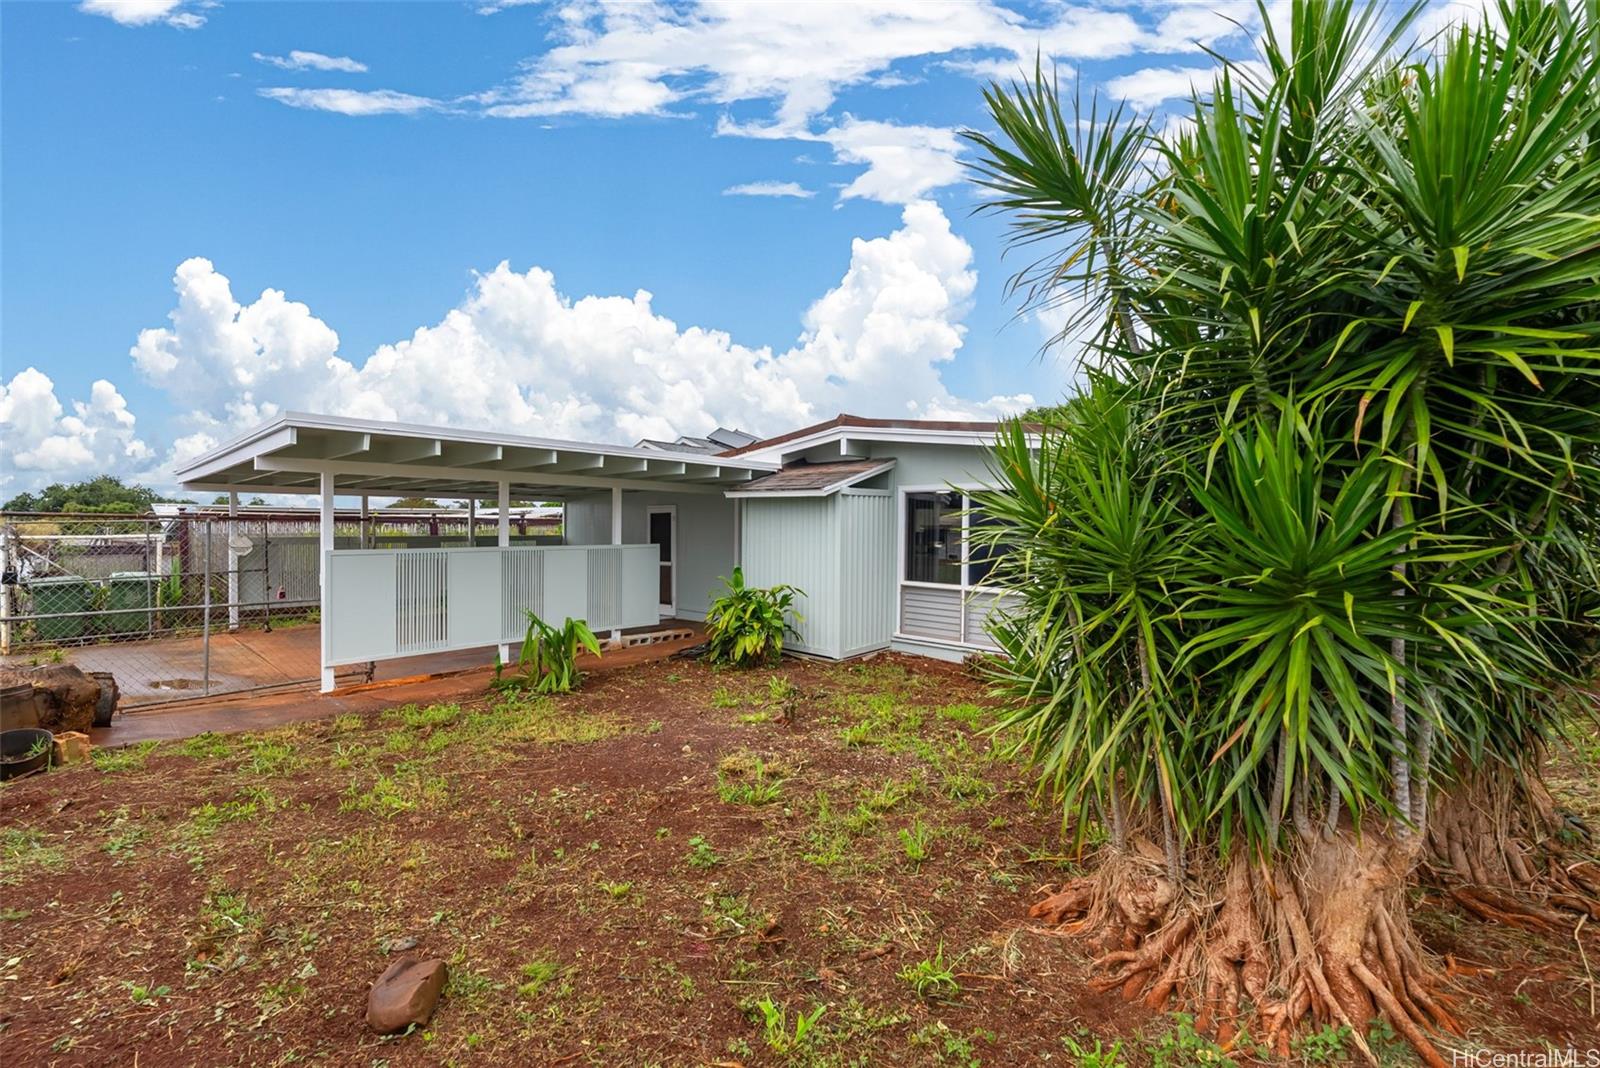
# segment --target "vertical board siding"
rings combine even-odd
[[[894,498],[886,495],[841,494],[838,499],[840,522],[839,548],[841,555],[841,655],[850,655],[889,645],[893,631],[896,554]]]
[[[900,589],[900,631],[904,634],[951,642],[961,642],[964,611],[962,589],[954,586],[944,588],[902,585]]]
[[[448,558],[445,550],[417,550],[396,554],[396,649],[401,654],[435,651],[448,645]]]
[[[324,653],[330,666],[457,649],[477,648],[520,639],[526,627],[526,609],[557,623],[567,617],[587,620],[595,630],[655,625],[660,621],[656,608],[658,550],[655,545],[549,546],[550,547],[335,550],[328,554],[328,608],[323,624]]]
[[[622,626],[618,600],[619,561],[616,554],[600,547],[587,550],[588,562],[588,624],[592,630],[600,631]]]
[[[503,552],[501,558],[503,599],[502,604],[502,638],[506,641],[519,641],[526,633],[528,612],[544,618],[544,566],[547,553]]]
[[[791,639],[792,646],[821,655],[836,657],[841,653],[839,581],[840,540],[835,511],[836,497],[745,500],[742,522],[742,566],[747,583],[764,587],[787,582],[803,591],[795,606],[804,619],[797,627],[800,636]]]

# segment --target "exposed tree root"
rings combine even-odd
[[[1466,775],[1438,800],[1429,820],[1425,874],[1428,880],[1471,914],[1485,921],[1545,932],[1570,932],[1577,915],[1600,921],[1600,867],[1584,849],[1592,838],[1582,822],[1560,810],[1540,779],[1523,774],[1507,774]]]
[[[1189,869],[1183,888],[1168,880],[1162,849],[1142,836],[1131,836],[1128,850],[1112,854],[1094,876],[1075,881],[1032,908],[1034,918],[1092,938],[1101,948],[1094,985],[1159,1011],[1179,1007],[1194,1010],[1197,1027],[1228,1047],[1246,1026],[1257,1041],[1287,1057],[1292,1036],[1305,1025],[1345,1025],[1367,1060],[1376,1063],[1365,1042],[1367,1020],[1380,1014],[1415,1046],[1427,1065],[1441,1068],[1445,1063],[1426,1035],[1430,1031],[1460,1032],[1441,973],[1428,961],[1405,913],[1403,891],[1421,843],[1395,840],[1370,831],[1360,839],[1346,833],[1302,839],[1291,862],[1269,868],[1239,855],[1211,870]]]

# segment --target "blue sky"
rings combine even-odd
[[[1172,109],[1212,64],[1195,43],[1248,52],[1254,7],[1236,2],[1094,4],[706,5],[608,7],[584,3],[200,3],[195,0],[94,0],[0,5],[0,254],[0,433],[9,459],[0,492],[107,470],[161,484],[171,465],[286,407],[614,441],[729,424],[768,434],[836,414],[984,417],[1059,397],[1070,381],[1070,360],[1036,358],[1045,327],[1017,321],[1003,295],[1002,220],[973,216],[953,130],[983,123],[981,79],[1035,52],[1146,109]]]

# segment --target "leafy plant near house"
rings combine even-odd
[[[1071,921],[1107,946],[1102,981],[1159,1008],[1193,1009],[1196,1030],[1227,1045],[1242,1025],[1283,1056],[1297,1032],[1333,1024],[1374,1064],[1366,1022],[1382,1013],[1432,1067],[1443,1064],[1428,1032],[1458,1030],[1441,972],[1411,928],[1407,881],[1424,875],[1481,918],[1570,933],[1576,917],[1600,909],[1600,864],[1542,784],[1542,759],[1594,671],[1600,594],[1600,4],[1499,0],[1492,18],[1408,45],[1418,11],[1334,0],[1293,0],[1287,37],[1267,18],[1260,66],[1225,64],[1211,92],[1195,94],[1190,124],[1158,130],[1118,108],[1066,108],[1047,73],[985,94],[997,135],[969,131],[979,183],[1039,257],[1011,282],[1032,308],[1065,311],[1061,340],[1085,341],[1089,388],[1056,410],[1039,440],[1016,427],[999,441],[993,467],[1003,490],[974,496],[989,519],[973,539],[1005,553],[991,578],[1019,600],[990,630],[1004,653],[986,668],[1009,703],[1001,728],[1066,807],[1110,836],[1096,871],[1034,907],[1047,922]]]
[[[803,592],[792,585],[782,584],[769,587],[753,587],[746,584],[741,567],[735,567],[731,578],[724,579],[725,592],[713,601],[706,616],[709,644],[708,657],[712,662],[743,668],[770,665],[780,658],[785,637],[796,632],[794,625],[804,619],[793,610],[793,600]]]
[[[575,663],[581,650],[600,656],[600,642],[584,621],[566,618],[562,626],[556,627],[544,621],[531,611],[527,611],[528,626],[516,660],[516,672],[506,675],[499,664],[493,685],[500,689],[524,689],[541,694],[567,693],[579,686],[582,676]]]

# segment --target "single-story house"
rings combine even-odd
[[[993,483],[988,452],[996,423],[861,418],[850,414],[764,440],[723,428],[704,438],[645,442],[629,447],[288,412],[188,463],[177,475],[187,491],[228,494],[234,510],[239,494],[312,493],[321,497],[323,689],[331,689],[336,665],[519,641],[526,609],[555,620],[571,615],[612,634],[671,618],[700,621],[735,565],[756,585],[789,584],[800,589],[798,634],[789,647],[823,657],[844,658],[883,648],[955,660],[990,646],[982,621],[1005,602],[984,580],[993,564],[966,550],[965,528],[975,521],[964,492]],[[334,498],[420,495],[499,502],[497,546],[402,549],[335,548],[332,519]],[[563,502],[562,545],[511,546],[507,505],[512,498]]]

